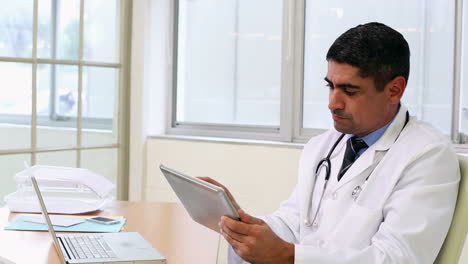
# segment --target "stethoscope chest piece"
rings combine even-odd
[[[351,195],[354,200],[356,201],[356,200],[359,196],[362,190],[361,186],[357,185],[359,186],[356,186],[353,190]]]

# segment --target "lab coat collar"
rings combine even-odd
[[[394,120],[382,136],[375,144],[375,150],[378,151],[386,151],[390,149],[390,148],[395,142],[403,129],[405,125],[407,109],[404,105],[400,105],[400,108]]]
[[[363,181],[368,176],[377,165],[386,153],[395,142],[403,128],[405,124],[407,108],[403,105],[400,105],[400,108],[395,118],[379,140],[367,149],[354,163],[345,174],[341,180],[337,184],[335,190],[339,189],[341,187],[352,180],[356,177],[361,175],[364,177]]]

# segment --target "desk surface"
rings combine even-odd
[[[219,235],[213,231],[198,224],[192,220],[181,205],[173,203],[141,202],[125,202],[117,201],[111,203],[102,210],[95,213],[94,215],[114,216],[121,215],[128,219],[124,227],[123,232],[137,231],[161,253],[166,257],[168,264],[201,263],[216,263],[217,250]],[[17,264],[59,264],[60,262],[48,232],[12,231],[8,231],[3,229],[6,224],[16,218],[18,214],[12,213],[6,208],[0,208],[0,255],[13,261]]]

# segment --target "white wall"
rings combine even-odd
[[[216,142],[195,141],[153,137],[147,140],[147,174],[145,180],[145,195],[144,199],[156,201],[178,201],[158,168],[160,163],[190,175],[197,176],[209,176],[219,181],[229,188],[240,205],[252,214],[265,214],[273,212],[282,200],[287,199],[296,183],[298,164],[301,148],[282,146],[263,145]]]

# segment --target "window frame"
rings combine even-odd
[[[47,64],[52,66],[51,75],[56,76],[56,65],[69,65],[81,67],[87,66],[102,67],[107,67],[117,69],[122,69],[122,63],[112,63],[89,61],[84,61],[81,57],[77,60],[63,59],[38,58],[37,53],[38,2],[33,0],[34,5],[33,10],[34,15],[33,22],[33,53],[30,58],[26,57],[0,57],[0,62],[5,62],[26,63],[32,65]],[[47,127],[54,128],[69,128],[74,127],[77,123],[78,118],[62,116],[57,113],[55,106],[58,103],[56,99],[56,85],[54,81],[49,88],[50,92],[50,101],[51,105],[49,113],[49,118],[39,117],[38,120]],[[57,30],[58,0],[51,0],[51,57],[56,57]],[[82,117],[82,123],[86,123],[86,129],[112,129],[112,118],[94,118]],[[29,125],[32,117],[28,115],[6,114],[0,114],[0,123],[8,123],[16,125]],[[82,45],[81,40],[83,33],[80,29],[80,45]],[[80,21],[79,27],[81,30],[84,26]],[[36,83],[33,87],[37,92]],[[84,4],[82,7],[80,0],[80,8],[84,8]],[[82,47],[78,49],[82,53]],[[80,71],[79,75],[83,74]]]
[[[179,0],[175,0],[170,11],[173,17],[171,28],[172,36],[171,51],[172,55],[170,69],[171,74],[170,79],[167,114],[166,133],[174,135],[230,138],[245,139],[268,140],[295,143],[304,143],[313,136],[323,133],[327,129],[303,128],[304,61],[305,37],[305,14],[306,0],[283,0],[283,18],[281,63],[280,122],[279,127],[270,127],[251,125],[233,125],[187,122],[180,122],[176,121],[177,79],[177,66],[178,6]],[[455,0],[454,33],[454,68],[452,90],[452,125],[449,137],[457,150],[461,152],[468,152],[468,135],[464,135],[460,130],[460,108],[462,53],[462,41],[463,11],[462,0]]]
[[[37,123],[42,124],[37,127],[44,127],[53,129],[72,128],[76,128],[77,121],[77,117],[65,117],[67,118],[59,117],[53,120],[49,117],[41,116],[37,116]],[[83,121],[86,122],[86,128],[83,128],[83,130],[102,130],[106,132],[113,129],[112,126],[112,119],[98,118],[83,118]],[[0,124],[23,125],[30,126],[31,117],[26,115],[4,114],[0,114]]]

